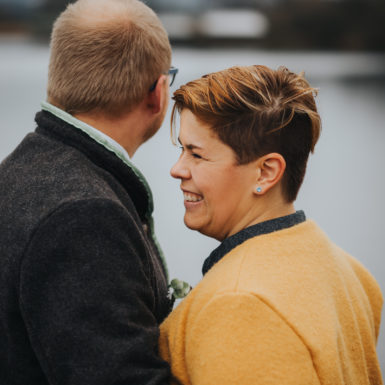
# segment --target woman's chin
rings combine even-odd
[[[203,235],[204,233],[203,228],[204,230],[204,225],[195,219],[190,217],[190,215],[186,213],[184,217],[184,224],[191,230],[193,230],[201,232]]]
[[[207,226],[203,226],[205,225],[192,220],[185,215],[184,220],[185,225],[191,230],[197,231],[203,235],[207,236],[208,237],[216,239],[220,241],[221,241],[221,237],[213,231],[207,228]]]
[[[184,218],[184,223],[190,230],[194,230],[199,231],[199,226],[193,221],[186,216],[188,215],[185,215]]]

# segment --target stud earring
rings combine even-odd
[[[257,187],[256,191],[259,193],[262,192],[262,188],[261,187]]]

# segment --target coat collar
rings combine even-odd
[[[116,154],[116,155],[126,163],[134,167],[130,161],[129,156],[126,150],[118,143],[110,137],[94,127],[78,119],[74,116],[59,108],[45,101],[41,102],[42,109],[51,113],[62,120],[79,129],[84,132],[93,139],[97,142]]]
[[[220,260],[233,249],[247,240],[256,236],[269,233],[291,227],[305,221],[306,217],[303,211],[297,211],[296,213],[266,221],[257,224],[246,228],[235,234],[225,239],[209,256],[204,262],[202,269],[203,275],[207,273],[213,266],[216,263]]]
[[[122,187],[126,190],[132,201],[141,220],[149,226],[151,237],[155,244],[163,264],[168,281],[168,271],[166,261],[163,252],[155,234],[153,216],[153,199],[151,190],[143,174],[129,161],[128,156],[125,156],[123,152],[119,152],[119,145],[115,142],[113,143],[109,140],[105,141],[102,134],[91,126],[85,127],[77,127],[80,121],[74,118],[63,120],[63,116],[58,116],[50,111],[43,110],[36,114],[35,120],[38,125],[36,132],[59,141],[76,149],[81,152],[91,160],[94,164],[108,172],[116,178]],[[66,114],[63,110],[62,113]]]
[[[138,213],[142,220],[150,220],[153,210],[153,201],[152,194],[147,182],[144,177],[136,167],[127,159],[123,153],[117,151],[117,147],[110,146],[106,141],[99,140],[103,137],[95,137],[85,130],[72,124],[49,111],[44,110],[37,113],[35,119],[38,125],[36,132],[55,139],[76,149],[85,154],[93,163],[111,173],[127,191],[136,208]]]

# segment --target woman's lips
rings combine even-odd
[[[198,202],[204,199],[203,198],[203,197],[197,194],[189,192],[183,192],[185,202]]]
[[[191,208],[200,204],[200,202],[203,200],[203,196],[199,194],[186,190],[182,189],[184,198],[184,204],[186,209],[190,207]]]

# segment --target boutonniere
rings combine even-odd
[[[192,288],[187,282],[178,279],[174,279],[170,282],[169,286],[169,290],[172,289],[172,291],[170,294],[172,298],[176,299],[180,299],[186,297],[189,292],[190,292]]]

